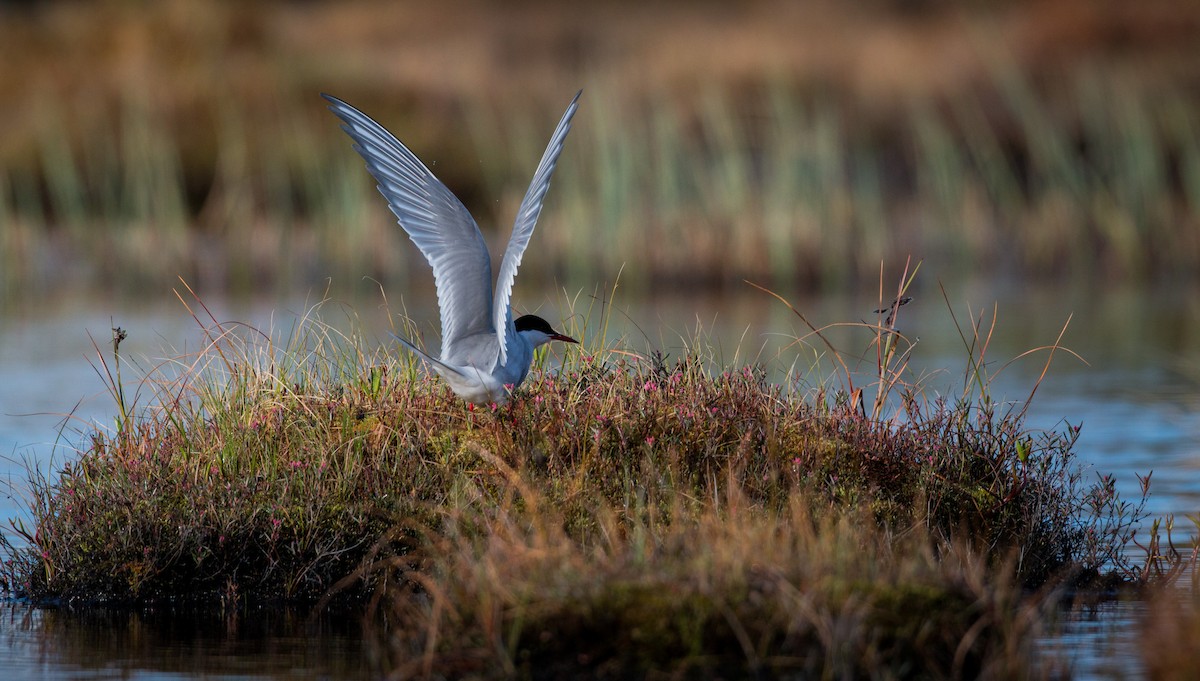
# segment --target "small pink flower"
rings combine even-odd
[[[652,381],[646,381],[643,386],[643,390],[647,392],[651,392],[657,390],[657,384]]]
[[[534,400],[535,404],[540,404],[543,400],[543,398],[539,395],[535,396]]]
[[[654,445],[655,439],[653,436],[648,436],[645,440],[646,444],[652,446]]]

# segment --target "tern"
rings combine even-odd
[[[457,197],[398,139],[361,111],[331,95],[323,94],[331,111],[343,121],[342,129],[355,141],[353,148],[360,154],[399,223],[429,263],[434,275],[441,322],[441,354],[436,359],[401,337],[396,339],[430,365],[460,398],[474,404],[504,404],[528,374],[535,349],[551,341],[579,342],[554,330],[548,322],[534,315],[524,315],[514,320],[510,300],[516,273],[531,237],[582,91],[576,94],[557,125],[518,210],[493,294],[491,256],[475,221]]]

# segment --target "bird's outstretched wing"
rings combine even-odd
[[[344,122],[342,128],[355,142],[354,149],[365,159],[368,170],[378,182],[378,189],[401,225],[432,267],[440,309],[442,336],[441,357],[453,357],[455,342],[470,335],[492,331],[492,278],[490,258],[486,244],[473,218],[454,194],[407,148],[383,127],[354,107],[328,94],[321,95],[331,103],[330,110]]]
[[[499,351],[498,363],[503,364],[507,361],[506,342],[507,334],[515,334],[509,303],[516,274],[535,227],[558,157],[561,152],[570,127],[571,120],[578,107],[582,89],[572,100],[557,126],[536,170],[531,183],[520,205],[515,221],[513,231],[500,266],[492,312],[493,323],[496,329]]]

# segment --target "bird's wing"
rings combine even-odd
[[[558,124],[538,166],[531,183],[520,205],[515,221],[513,230],[500,267],[493,304],[492,317],[496,330],[499,349],[498,364],[507,362],[506,336],[516,333],[509,306],[512,289],[516,274],[535,227],[558,157],[561,152],[570,127],[571,120],[577,109],[582,89],[573,99]]]
[[[344,122],[342,128],[355,142],[354,149],[365,159],[367,168],[379,183],[377,187],[401,225],[432,267],[440,311],[442,335],[442,358],[452,357],[456,341],[467,336],[491,331],[492,279],[490,257],[486,244],[473,218],[454,194],[407,148],[383,127],[352,106],[330,95],[321,95],[331,103],[330,110]]]

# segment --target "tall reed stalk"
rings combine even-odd
[[[1188,93],[1142,95],[1137,85],[1085,71],[1066,82],[1052,98],[1035,89],[1022,72],[998,59],[990,91],[911,101],[881,130],[856,115],[853,104],[828,93],[801,90],[780,79],[734,92],[714,85],[694,95],[631,101],[613,85],[589,84],[578,123],[561,161],[539,232],[539,257],[525,268],[530,274],[582,282],[608,278],[627,264],[626,284],[636,289],[669,282],[725,287],[746,278],[785,284],[828,284],[874,278],[878,261],[915,254],[944,274],[1012,271],[1140,277],[1193,270],[1200,259],[1200,108]],[[80,123],[52,108],[41,131],[38,167],[0,171],[0,217],[6,234],[26,233],[5,252],[12,270],[89,264],[75,276],[108,284],[152,280],[166,285],[181,273],[203,284],[245,289],[276,283],[288,286],[326,276],[395,278],[419,262],[315,94],[280,87],[268,114],[246,112],[232,96],[212,104],[211,129],[177,131],[142,97],[132,96],[112,114],[97,111],[84,136],[68,134]],[[466,200],[491,240],[502,240],[553,122],[540,102],[464,102],[436,124],[441,138],[455,138],[456,145],[432,148],[420,133],[429,129],[385,109],[369,111],[409,144]],[[53,278],[38,272],[23,278],[6,275],[11,286]],[[194,138],[213,140],[198,152]]]

